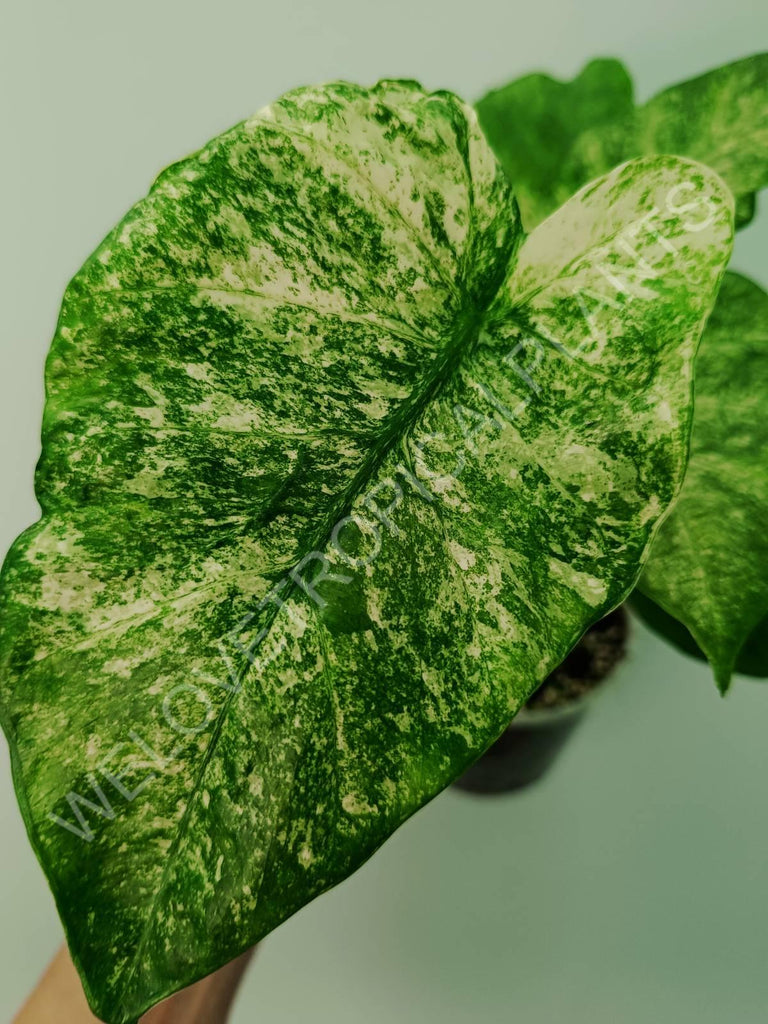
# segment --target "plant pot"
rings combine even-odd
[[[588,630],[563,663],[544,682],[528,701],[498,740],[454,783],[457,788],[473,793],[491,795],[515,791],[536,782],[547,773],[586,712],[593,696],[610,676],[625,655],[629,624],[627,611],[622,605]]]

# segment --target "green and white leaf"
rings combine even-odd
[[[96,251],[68,287],[47,366],[47,396],[37,488],[43,516],[12,547],[0,581],[0,704],[26,827],[53,890],[92,1007],[111,1024],[132,1021],[156,1001],[238,955],[304,904],[354,871],[404,820],[462,772],[497,737],[523,702],[584,632],[631,591],[657,526],[682,485],[690,431],[692,359],[732,244],[732,199],[720,180],[701,166],[667,156],[628,164],[588,187],[524,241],[513,195],[470,110],[450,93],[425,93],[413,82],[383,82],[371,90],[344,83],[297,90],[167,170]]]
[[[718,685],[725,692],[747,641],[742,660],[750,674],[768,675],[765,622],[768,612],[768,295],[756,284],[739,275],[728,272],[702,341],[696,363],[695,414],[688,471],[679,501],[659,531],[640,583],[641,591],[686,626],[713,666]]]
[[[761,53],[670,87],[639,107],[633,105],[631,80],[620,62],[609,60],[593,61],[571,82],[561,82],[544,75],[528,75],[486,95],[477,105],[480,121],[491,144],[520,196],[524,226],[530,230],[582,185],[628,159],[650,154],[673,153],[694,158],[718,171],[737,198],[737,226],[747,225],[755,213],[755,192],[768,187],[768,54]]]

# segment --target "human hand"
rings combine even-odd
[[[240,982],[253,953],[253,948],[212,974],[175,994],[156,1006],[141,1018],[140,1024],[226,1024]],[[13,1024],[99,1024],[88,1006],[78,975],[65,944],[58,952],[27,1001],[15,1018]]]

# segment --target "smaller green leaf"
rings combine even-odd
[[[672,153],[689,156],[710,166],[720,174],[737,197],[768,187],[768,53],[762,53],[715,69],[705,74],[673,86],[659,93],[637,111],[633,135],[627,155]]]
[[[661,518],[682,487],[692,421],[692,361],[732,247],[732,198],[718,177],[700,164],[665,156],[630,162],[585,189],[525,239],[513,195],[469,109],[451,93],[428,94],[413,82],[383,82],[369,89],[343,82],[291,92],[168,170],[105,239],[68,287],[47,365],[47,399],[36,489],[43,515],[15,544],[0,574],[0,721],[9,738],[22,813],[55,897],[91,1006],[110,1024],[131,1024],[152,1004],[224,964],[355,870],[415,811],[466,770],[591,624],[624,600],[635,584]]]
[[[658,605],[639,590],[635,590],[628,601],[629,605],[646,626],[684,653],[703,661],[708,659],[684,624],[661,609]],[[735,667],[735,672],[744,675],[761,678],[768,678],[768,615],[756,625],[739,653]]]
[[[755,192],[768,186],[768,54],[758,54],[669,87],[632,112],[622,124],[594,121],[574,142],[561,171],[562,181],[581,184],[607,171],[621,161],[642,155],[667,154],[685,155],[708,165],[720,174],[737,197],[736,226],[741,229],[753,219],[755,211]]]
[[[755,210],[755,192],[768,186],[768,54],[758,54],[670,87],[639,107],[634,107],[630,76],[618,61],[606,59],[591,62],[572,82],[561,82],[542,74],[528,75],[488,94],[477,105],[478,117],[493,148],[515,188],[525,228],[530,231],[580,187],[628,159],[646,155],[675,154],[693,158],[717,170],[737,197],[736,226],[742,228],[752,220]]]
[[[644,594],[685,625],[713,666],[718,686],[725,692],[745,641],[768,615],[768,351],[768,295],[759,286],[738,274],[728,273],[700,346],[696,364],[695,409],[689,466],[679,501],[659,532],[639,585]],[[765,674],[765,642],[760,634],[745,654],[748,664],[758,667],[751,674]]]
[[[607,138],[622,128],[621,139],[623,144],[625,125],[633,110],[632,83],[626,70],[618,60],[601,59],[590,62],[573,81],[564,82],[544,74],[530,74],[489,93],[476,105],[478,117],[484,132],[514,187],[525,228],[530,230],[589,180],[623,161],[623,145],[617,159],[602,162],[597,173],[585,175],[575,166],[573,176],[563,175],[564,163],[579,135],[596,126],[603,130],[602,138]]]
[[[736,197],[735,214],[735,225],[737,230],[744,228],[753,220],[756,212],[757,204],[756,195],[753,193],[749,193]]]

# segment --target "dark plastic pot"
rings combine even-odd
[[[499,738],[453,785],[468,792],[491,795],[512,792],[530,785],[544,776],[549,770],[588,709],[593,697],[610,677],[625,654],[628,631],[628,615],[622,606],[591,627],[562,664],[542,685]]]
[[[492,794],[509,792],[528,786],[543,776],[552,765],[584,714],[586,698],[572,703],[571,707],[541,711],[521,711],[499,739],[455,784],[459,788],[473,793]]]

